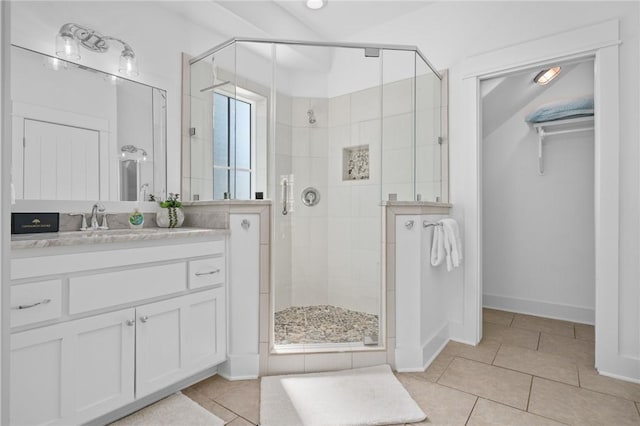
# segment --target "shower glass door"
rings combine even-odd
[[[321,346],[379,347],[384,345],[381,331],[382,301],[381,262],[381,170],[382,52],[378,50],[366,51],[361,48],[345,48],[277,44],[275,51],[275,130],[272,198],[274,202],[273,265],[274,312],[273,329],[275,346],[296,345],[306,348]]]

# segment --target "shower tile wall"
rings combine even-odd
[[[433,73],[425,71],[424,75],[419,75],[416,79],[416,90],[417,94],[415,106],[416,110],[416,193],[421,195],[423,201],[436,201],[436,196],[440,196],[443,202],[442,194],[446,193],[445,189],[447,185],[443,185],[443,180],[448,180],[448,173],[441,173],[442,165],[442,154],[441,149],[446,149],[448,141],[442,129],[446,129],[442,120],[447,117],[447,107],[444,103],[445,98],[442,94],[446,87],[446,80],[444,85]],[[443,145],[439,144],[438,139],[441,135],[443,139]]]
[[[380,314],[381,286],[381,198],[386,199],[389,192],[397,193],[400,200],[413,200],[413,131],[414,114],[413,79],[407,79],[327,99],[291,97],[278,93],[276,136],[276,181],[280,183],[282,176],[288,176],[292,193],[292,214],[282,215],[282,186],[278,184],[276,199],[275,237],[281,249],[274,250],[276,277],[275,311],[295,306],[328,304],[367,313]],[[416,132],[423,142],[417,149],[420,167],[429,167],[429,172],[417,175],[423,180],[417,183],[424,201],[433,200],[440,194],[439,162],[440,154],[437,138],[440,128],[432,123],[440,117],[432,101],[437,96],[433,82],[426,81],[419,86],[424,89],[418,97],[431,96],[428,100],[416,101],[419,128]],[[343,180],[343,148],[369,145],[370,178],[362,180]],[[320,190],[321,200],[317,206],[309,207],[302,205],[300,194],[309,185]],[[313,110],[317,122],[309,124],[308,110]]]
[[[383,138],[384,142],[382,159],[383,175],[382,197],[388,199],[388,193],[396,193],[398,200],[413,200],[413,192],[412,177],[414,170],[413,158],[414,154],[413,144],[414,136],[414,105],[413,82],[411,78],[383,85]]]
[[[328,208],[328,244],[330,248],[328,255],[329,272],[328,283],[328,299],[330,304],[354,310],[378,315],[380,311],[380,242],[381,216],[380,204],[381,136],[380,104],[381,92],[379,87],[368,89],[336,97],[329,99],[328,183],[329,187]],[[369,145],[370,178],[365,180],[343,180],[343,148]]]
[[[275,312],[284,309],[292,305],[292,266],[291,223],[292,215],[282,215],[282,190],[280,184],[281,177],[290,175],[292,167],[292,123],[291,116],[292,101],[290,97],[278,92],[277,103],[276,120],[275,179],[277,189],[272,197],[274,201],[274,250],[272,251],[276,282],[274,287],[275,291]]]
[[[294,212],[291,219],[292,235],[292,304],[296,306],[328,304],[327,282],[328,278],[327,213],[327,121],[327,100],[312,98],[292,98],[292,136],[291,155],[294,180],[292,188]],[[301,193],[303,189],[310,186],[317,188],[320,194],[320,202],[313,207],[305,206],[301,200]],[[316,123],[310,123],[309,111],[313,111]]]

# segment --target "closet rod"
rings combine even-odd
[[[543,177],[544,173],[544,169],[543,154],[542,145],[543,141],[546,136],[552,136],[564,134],[575,133],[585,131],[590,131],[594,130],[594,127],[588,127],[564,130],[546,132],[542,126],[538,126],[540,127],[536,127],[538,134],[538,174]]]
[[[594,127],[585,127],[587,128],[582,128],[566,130],[552,131],[544,131],[544,129],[540,128],[539,127],[539,131],[538,131],[542,138],[546,136],[550,136],[563,134],[574,133],[584,131],[589,131],[594,130]]]

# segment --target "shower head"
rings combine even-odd
[[[314,112],[312,109],[309,109],[307,112],[309,124],[315,124],[316,122],[317,121],[315,117]]]

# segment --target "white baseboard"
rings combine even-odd
[[[422,357],[423,362],[422,371],[426,370],[426,369],[445,347],[449,340],[449,324],[447,322],[435,333],[427,339],[427,341],[423,344]]]
[[[227,361],[218,367],[218,374],[228,380],[242,380],[255,379],[259,377],[259,354],[245,354],[241,355],[228,355]]]
[[[437,356],[447,344],[449,340],[449,325],[448,322],[429,337],[426,340],[422,345],[410,348],[402,348],[396,349],[395,356],[396,371],[401,372],[423,372],[428,366]]]
[[[595,309],[593,308],[554,303],[534,300],[488,294],[483,294],[483,307],[491,308],[513,312],[563,320],[591,325],[595,324]]]
[[[624,381],[640,384],[640,379],[624,376],[618,374],[614,374],[603,371],[598,370],[598,373],[603,376],[605,376]]]

